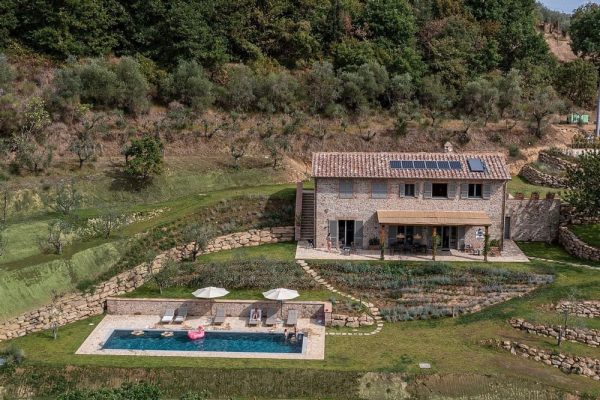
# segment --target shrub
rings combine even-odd
[[[519,157],[521,153],[520,148],[514,144],[509,146],[509,156],[512,157]]]
[[[119,81],[118,99],[118,105],[126,111],[133,114],[137,114],[147,110],[149,103],[147,98],[149,89],[148,83],[141,70],[139,63],[134,59],[130,57],[123,57],[115,68],[115,73]]]
[[[230,66],[226,71],[227,78],[223,86],[219,88],[219,103],[227,109],[239,111],[246,111],[251,109],[256,99],[255,93],[257,84],[255,75],[251,68],[242,64]]]
[[[286,71],[276,73],[271,73],[261,78],[257,88],[257,107],[262,111],[271,113],[278,112],[289,112],[293,110],[297,99],[298,83],[296,79]]]
[[[80,67],[79,74],[81,82],[81,97],[82,101],[91,103],[95,105],[106,106],[106,107],[116,105],[119,92],[119,79],[116,73],[111,70],[106,63],[100,60],[92,60],[91,62]]]
[[[173,72],[164,80],[162,90],[164,97],[169,101],[178,101],[189,106],[197,110],[203,110],[212,105],[215,99],[214,94],[213,85],[205,75],[202,67],[194,61],[181,61]]]
[[[25,358],[25,354],[23,350],[19,348],[12,342],[9,346],[1,350],[0,351],[0,356],[6,360],[6,366],[11,367],[17,366],[23,362]]]
[[[14,73],[9,63],[7,58],[4,54],[0,53],[0,90],[8,91],[14,78]]]

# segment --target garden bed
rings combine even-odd
[[[383,316],[389,321],[424,319],[458,315],[478,311],[485,307],[527,294],[540,285],[553,282],[553,276],[536,274],[529,272],[479,266],[456,268],[444,263],[414,264],[398,262],[394,263],[329,263],[324,262],[311,265],[324,279],[341,289],[352,292],[366,301],[372,302],[380,308]]]

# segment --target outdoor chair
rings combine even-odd
[[[267,318],[265,324],[265,325],[270,326],[272,326],[276,324],[278,319],[277,314],[277,309],[270,309],[268,310],[267,311]]]
[[[252,309],[250,312],[250,316],[249,318],[248,325],[253,326],[258,326],[262,318],[262,313],[261,309]]]
[[[216,312],[215,316],[213,320],[213,324],[218,325],[223,324],[225,321],[225,309],[221,307],[216,308]]]
[[[174,320],[172,321],[175,323],[182,323],[186,320],[188,311],[186,306],[183,306],[178,309],[177,314]]]
[[[175,309],[173,308],[167,308],[164,313],[161,319],[161,323],[172,323],[174,318],[175,313]]]
[[[298,311],[296,310],[289,310],[288,313],[286,323],[287,326],[297,326],[298,320]]]

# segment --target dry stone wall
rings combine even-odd
[[[359,316],[350,316],[342,314],[331,314],[331,327],[344,327],[357,328],[363,326],[371,326],[375,324],[374,318],[367,314],[363,314]]]
[[[555,309],[559,312],[563,312],[567,311],[578,317],[593,318],[600,318],[600,301],[587,301],[573,302],[565,301],[557,304]]]
[[[592,347],[598,347],[600,344],[600,331],[595,329],[573,328],[568,328],[564,330],[563,335],[564,340],[582,343]],[[535,334],[543,336],[558,338],[561,328],[556,326],[547,326],[539,324],[533,324],[522,319],[513,319],[508,322],[513,328],[525,331],[531,334]]]
[[[559,369],[563,372],[581,375],[588,377],[597,381],[600,380],[600,360],[589,357],[582,357],[552,352],[547,350],[537,349],[522,343],[507,341],[497,342],[498,346],[506,350],[509,350],[512,354],[531,359]]]
[[[567,252],[576,257],[582,259],[594,261],[600,261],[600,249],[589,245],[580,239],[566,226],[561,226],[559,229],[559,243],[564,247]]]
[[[144,264],[135,267],[95,286],[90,293],[75,293],[62,296],[54,303],[0,323],[0,341],[23,336],[29,333],[49,329],[56,323],[60,326],[94,315],[103,313],[108,298],[130,292],[143,285],[152,274],[160,270],[165,260],[169,259],[180,260],[188,254],[192,244],[171,249],[158,255],[152,262],[150,267]],[[234,248],[289,241],[294,240],[294,227],[276,227],[268,229],[253,230],[221,236],[211,240],[207,248],[206,253]]]
[[[542,150],[538,155],[538,161],[542,163],[558,169],[566,171],[572,168],[576,167],[576,163],[567,160],[561,157],[556,156]]]
[[[575,210],[573,206],[567,203],[562,203],[560,213],[560,225],[563,226],[570,225],[593,224],[600,224],[600,215],[596,216],[591,216],[585,215]]]
[[[566,188],[566,180],[563,178],[548,174],[541,171],[529,164],[525,164],[522,168],[519,174],[522,177],[527,181],[533,184],[541,186],[545,186],[555,188]]]

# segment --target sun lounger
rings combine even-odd
[[[298,311],[296,310],[289,310],[288,312],[287,319],[285,325],[290,326],[296,326],[298,322]]]
[[[173,308],[167,308],[164,313],[161,319],[161,323],[172,323],[174,318],[175,313],[175,309]]]
[[[177,314],[174,320],[172,321],[175,323],[182,323],[186,320],[187,316],[187,307],[185,306],[183,306],[178,309]]]
[[[268,309],[267,312],[267,318],[265,324],[265,325],[270,326],[275,325],[277,322],[278,317],[277,316],[277,310],[275,309]]]
[[[252,326],[256,325],[257,326],[260,322],[262,318],[262,310],[260,309],[253,309],[250,311],[250,315],[249,319],[248,324]]]
[[[213,323],[217,325],[222,324],[224,323],[225,319],[225,309],[221,307],[220,307],[216,309],[216,313],[214,319],[213,318]]]

